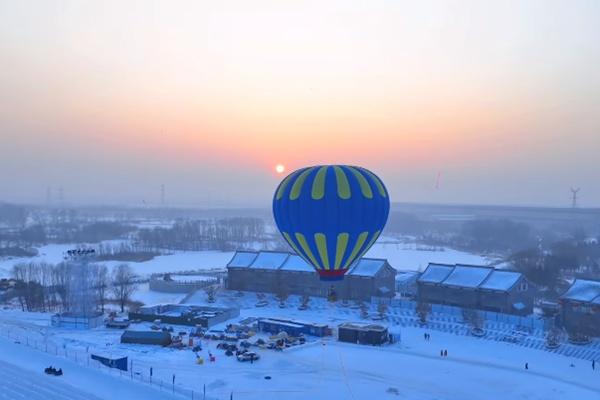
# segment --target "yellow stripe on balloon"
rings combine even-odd
[[[337,235],[336,254],[335,260],[334,269],[338,270],[341,266],[342,261],[346,250],[349,237],[349,233],[341,233]]]
[[[295,233],[295,236],[298,241],[304,252],[309,258],[314,267],[318,269],[322,269],[319,263],[313,254],[303,234],[299,233]]]
[[[348,166],[347,168],[352,172],[357,179],[359,183],[363,196],[369,199],[373,199],[373,194],[370,186],[367,180],[356,168]]]
[[[285,189],[289,183],[298,173],[298,171],[295,171],[295,172],[287,176],[281,183],[277,192],[276,197],[277,200],[280,200],[283,196]]]
[[[373,244],[374,244],[378,237],[379,237],[380,231],[376,231],[367,245],[361,253],[357,258],[357,260],[359,260],[363,257],[365,256],[365,255]]]
[[[291,189],[289,199],[291,200],[295,200],[299,198],[304,182],[306,179],[308,175],[315,167],[311,167],[302,172],[295,181]]]
[[[333,166],[336,176],[338,196],[342,199],[348,199],[351,197],[351,193],[349,183],[345,173],[339,166]]]
[[[316,233],[314,236],[317,247],[324,269],[329,270],[330,268],[327,247],[327,242],[326,237],[324,234],[320,233]]]
[[[319,169],[316,175],[312,187],[312,199],[319,200],[323,198],[325,194],[325,183],[326,175],[328,167],[324,166]]]
[[[386,195],[386,191],[384,186],[380,179],[374,174],[370,171],[366,169],[362,168],[359,167],[361,171],[362,171],[369,175],[375,183],[381,196],[383,197],[387,197]]]
[[[358,238],[354,247],[344,266],[344,268],[348,268],[350,265],[352,263],[362,247],[368,236],[368,232],[362,232],[358,237]]]
[[[296,254],[301,255],[301,253],[298,248],[296,244],[287,232],[283,232],[283,235],[286,240],[290,245],[296,253]]]

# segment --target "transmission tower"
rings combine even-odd
[[[577,205],[578,193],[580,190],[580,188],[571,188],[572,196],[572,208],[577,208]]]

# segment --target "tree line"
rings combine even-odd
[[[170,228],[141,229],[137,235],[138,240],[148,248],[156,250],[165,249],[197,251],[202,250],[233,250],[243,244],[264,239],[265,235],[265,221],[259,218],[241,217],[230,218],[184,221],[177,222]]]
[[[132,268],[127,264],[118,264],[110,273],[106,265],[76,261],[66,261],[56,264],[30,262],[15,264],[12,269],[12,276],[16,281],[14,294],[18,301],[23,311],[62,312],[66,312],[87,315],[97,312],[104,312],[106,304],[110,301],[116,302],[120,307],[122,312],[137,288],[137,278]]]

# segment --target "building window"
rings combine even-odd
[[[526,281],[522,281],[519,285],[519,286],[518,290],[521,292],[527,291],[528,289],[528,283]]]

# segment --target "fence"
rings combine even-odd
[[[512,344],[590,361],[600,359],[600,340],[595,340],[586,345],[574,345],[563,340],[558,348],[550,349],[546,347],[545,335],[547,330],[546,321],[533,315],[524,317],[506,314],[484,311],[480,311],[483,323],[485,334],[481,339],[495,341],[508,342]],[[458,307],[443,305],[432,305],[426,319],[426,324],[422,324],[416,312],[416,302],[408,300],[396,299],[388,299],[372,298],[372,305],[376,305],[384,301],[388,306],[386,321],[402,327],[420,327],[460,335],[471,335],[470,325],[463,319],[463,309]]]
[[[102,372],[122,379],[126,379],[151,386],[162,392],[166,398],[200,400],[221,400],[230,399],[231,394],[207,392],[205,385],[203,390],[194,390],[180,384],[176,379],[176,374],[164,371],[160,374],[158,366],[153,368],[147,362],[130,358],[130,364],[127,372],[115,368],[111,368],[90,357],[96,350],[88,347],[84,349],[57,343],[48,338],[42,327],[30,326],[22,326],[0,325],[0,335],[18,344],[58,357],[64,358],[86,368],[94,368]]]
[[[545,328],[545,321],[536,317],[535,315],[523,316],[514,315],[481,310],[479,314],[486,323],[499,323],[513,326],[520,329],[541,330]],[[383,302],[391,308],[406,310],[410,310],[415,312],[417,303],[415,301],[400,299],[392,299],[373,297],[371,303],[378,304]],[[431,304],[431,310],[430,315],[448,316],[457,318],[462,320],[464,309],[460,307],[438,304]]]

